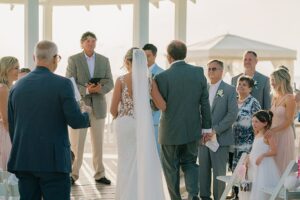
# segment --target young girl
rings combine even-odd
[[[250,200],[265,200],[269,199],[269,195],[261,191],[262,188],[271,188],[275,186],[278,182],[280,178],[279,171],[276,164],[275,165],[274,156],[276,155],[277,151],[276,143],[273,136],[266,136],[265,134],[267,130],[269,130],[272,124],[273,113],[270,111],[262,110],[257,112],[253,115],[252,122],[253,130],[254,128],[255,138],[253,144],[252,149],[249,156],[249,169],[252,173],[253,183],[251,192],[250,196]]]

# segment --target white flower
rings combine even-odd
[[[254,83],[254,87],[257,88],[258,87],[258,83],[255,79]]]
[[[224,96],[224,91],[221,89],[220,88],[217,92],[217,96],[222,97]]]

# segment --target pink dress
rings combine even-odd
[[[8,131],[6,130],[5,130],[1,116],[1,112],[0,115],[0,167],[1,169],[6,171],[7,169],[7,164],[11,148],[11,143]],[[4,87],[1,83],[0,86],[0,87]]]
[[[0,125],[0,167],[1,169],[6,171],[7,169],[7,164],[11,148],[11,143],[9,135],[9,133],[4,129],[3,124],[1,118]]]
[[[292,125],[287,128],[276,134],[277,144],[277,154],[274,158],[278,168],[280,172],[280,176],[282,175],[288,165],[290,161],[295,159],[295,149],[294,134],[293,130]],[[284,106],[280,105],[281,103],[278,105],[280,106],[274,106],[274,104],[271,108],[272,113],[273,112],[272,128],[278,126],[284,122],[286,114],[286,109]]]

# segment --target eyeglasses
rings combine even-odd
[[[215,67],[211,67],[213,68],[208,68],[208,71],[210,71],[214,72],[219,69]]]
[[[57,62],[60,62],[61,58],[61,56],[57,54],[52,57],[56,58]]]

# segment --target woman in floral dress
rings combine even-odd
[[[252,126],[252,115],[261,109],[259,102],[250,94],[254,86],[254,82],[252,78],[248,76],[242,76],[238,79],[237,88],[236,88],[238,95],[238,103],[239,111],[236,120],[233,125],[234,143],[233,169],[233,172],[241,156],[245,152],[250,154],[251,149],[254,139],[254,134]],[[234,189],[235,196],[237,197],[238,192],[238,188],[236,186]]]

